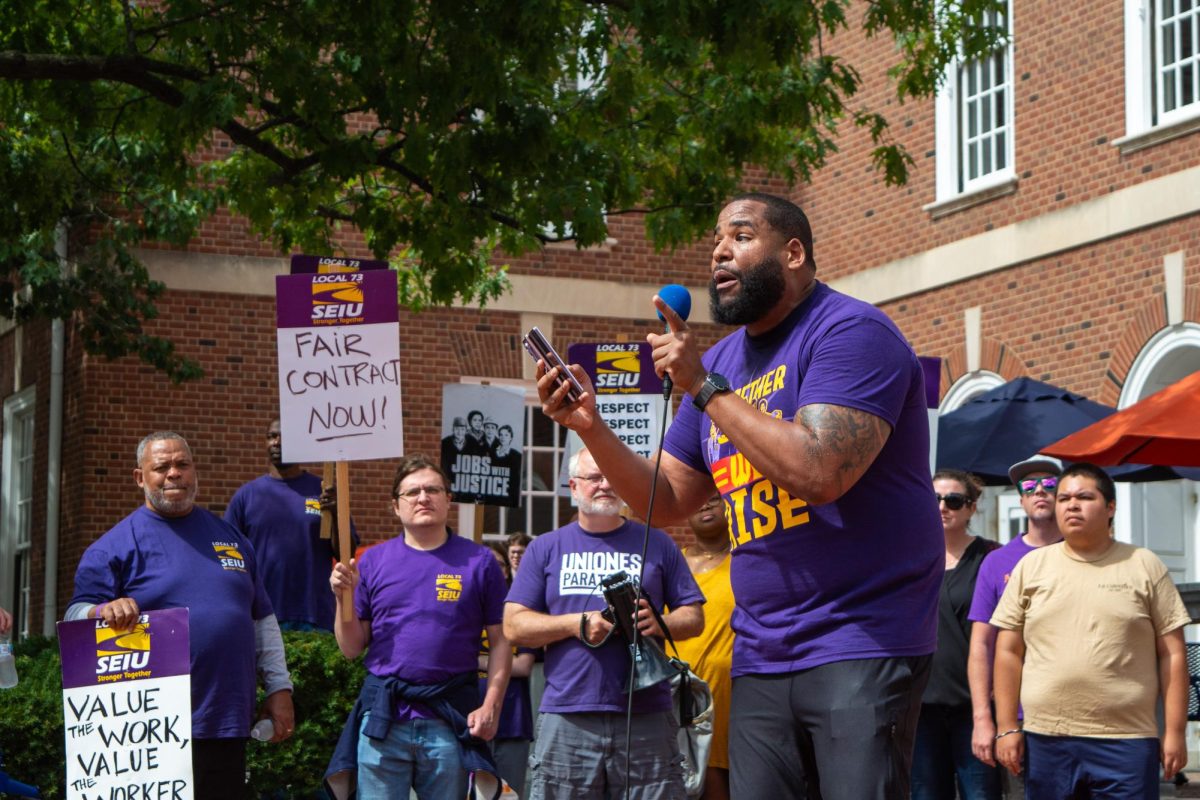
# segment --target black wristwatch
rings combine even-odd
[[[709,372],[706,376],[701,388],[692,401],[694,406],[702,412],[714,394],[731,390],[730,382],[723,376],[715,372]]]

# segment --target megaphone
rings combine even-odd
[[[637,634],[636,625],[637,602],[639,595],[637,579],[622,570],[602,578],[600,582],[608,607],[602,615],[612,622],[626,642],[630,650],[633,666],[626,692],[637,691],[648,688],[678,675],[679,671],[665,654],[661,646],[653,639]]]

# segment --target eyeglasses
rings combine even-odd
[[[939,504],[944,502],[948,509],[956,511],[961,509],[970,502],[964,493],[950,493],[943,495],[935,493],[935,496]]]
[[[440,497],[448,492],[443,486],[433,485],[428,486],[421,486],[398,492],[396,497],[410,502],[418,499],[422,492],[432,498]]]
[[[586,476],[581,475],[571,476],[576,480],[584,481],[593,485],[598,485],[607,479],[605,475],[599,473]]]
[[[1030,495],[1036,492],[1039,485],[1044,489],[1046,493],[1053,495],[1056,488],[1059,482],[1058,478],[1054,476],[1047,476],[1036,479],[1028,479],[1019,481],[1017,485],[1019,494],[1024,495]]]

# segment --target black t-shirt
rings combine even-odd
[[[967,672],[967,660],[972,622],[968,618],[978,572],[984,557],[1000,545],[992,540],[977,537],[966,549],[955,568],[945,570],[939,596],[937,646],[933,660],[930,680],[923,697],[923,703],[958,707],[971,705]]]

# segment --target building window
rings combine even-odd
[[[1169,118],[1183,109],[1197,105],[1200,82],[1200,57],[1197,53],[1197,38],[1200,34],[1200,3],[1193,0],[1160,0],[1152,4],[1159,13],[1154,16],[1152,49],[1154,54],[1154,70],[1156,113],[1159,118]]]
[[[14,620],[14,633],[21,638],[28,636],[30,629],[31,569],[33,491],[34,435],[35,425],[34,388],[30,387],[6,400],[3,409],[3,481],[0,503],[3,507],[0,531],[0,588],[0,605],[10,610]]]
[[[1200,3],[1195,0],[1126,0],[1125,14],[1126,34],[1126,100],[1127,134],[1132,136],[1200,116]]]
[[[1013,179],[1012,68],[1011,35],[1009,41],[988,55],[970,62],[958,61],[952,64],[935,102],[937,195],[939,201],[997,186]],[[1010,14],[990,14],[986,17],[989,24],[1010,31]]]

